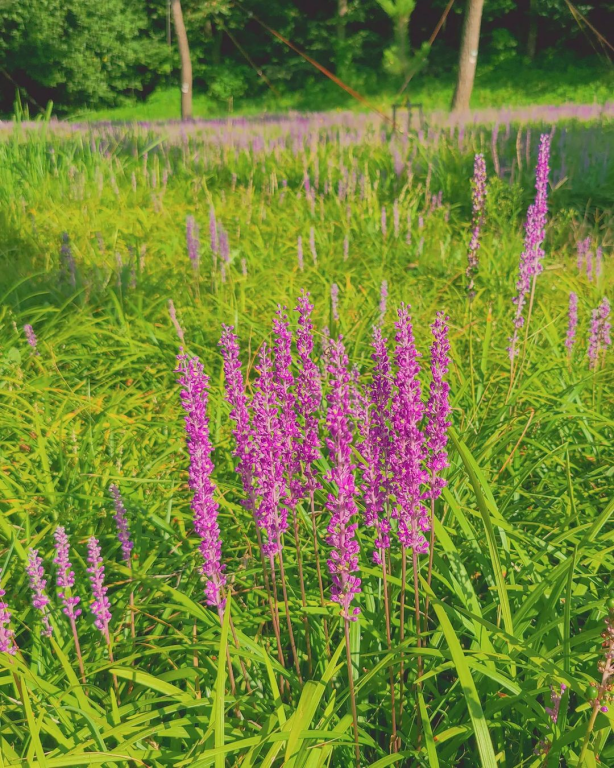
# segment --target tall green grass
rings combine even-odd
[[[606,151],[612,128],[594,125],[556,128],[545,272],[539,277],[524,369],[509,398],[508,341],[524,214],[531,195],[538,127],[532,127],[532,146],[517,153],[515,127],[495,145],[502,178],[496,177],[490,132],[468,129],[460,146],[457,134],[398,142],[397,150],[412,162],[410,175],[396,176],[389,146],[376,131],[343,146],[332,128],[329,140],[262,153],[256,145],[236,152],[218,130],[151,134],[101,129],[90,134],[16,130],[0,147],[0,565],[19,653],[0,656],[0,766],[334,766],[353,765],[353,733],[338,606],[320,602],[307,511],[300,508],[309,630],[316,663],[302,689],[290,664],[283,669],[277,660],[251,516],[241,504],[217,343],[222,323],[235,324],[249,372],[278,303],[292,307],[303,286],[314,296],[317,335],[343,333],[351,361],[369,374],[371,325],[378,320],[381,280],[387,279],[390,293],[384,331],[393,335],[394,308],[402,301],[411,303],[418,345],[428,360],[429,325],[439,308],[451,316],[451,386],[453,410],[448,486],[436,506],[436,542],[432,587],[420,582],[432,605],[425,647],[418,649],[411,615],[401,645],[398,609],[393,616],[393,647],[387,649],[379,574],[370,560],[370,530],[359,527],[362,613],[350,636],[363,765],[504,766],[577,765],[592,710],[584,691],[596,675],[613,558],[611,365],[608,357],[592,372],[585,357],[590,312],[612,289],[612,173]],[[173,298],[189,352],[199,355],[212,379],[210,414],[225,562],[233,593],[223,626],[204,602],[191,516],[182,417],[174,371],[178,340],[166,308]],[[78,623],[88,683],[79,681],[72,637],[54,598],[54,640],[42,639],[24,571],[27,548],[38,547],[52,573],[52,532],[59,522],[70,530],[79,591],[86,609],[85,541],[94,533],[102,542],[112,607],[113,664],[86,610]],[[464,274],[470,223],[470,177],[474,151],[485,150],[490,181],[475,300],[468,305]],[[136,546],[132,572],[123,564],[114,530],[109,484],[121,486]],[[311,206],[302,188],[306,166],[313,185],[316,168],[336,192],[343,166],[356,172],[356,191],[350,203],[331,193]],[[229,232],[232,256],[225,283],[213,268],[207,234],[210,205]],[[610,712],[597,715],[582,765],[614,764]],[[605,272],[593,283],[575,267],[575,242],[588,233],[605,246]],[[287,589],[305,678],[305,642],[294,546],[287,540]],[[398,690],[401,655],[407,672],[399,745],[390,746],[389,667]],[[185,251],[185,216],[194,215],[201,228],[201,273],[196,277]],[[570,361],[564,347],[569,290],[579,295],[578,344]],[[60,265],[61,234],[68,232],[77,266],[75,288]],[[556,726],[548,718],[549,686],[567,685]],[[329,287],[335,281],[340,287],[340,321],[332,319]],[[38,338],[38,355],[27,345],[22,328],[30,322]],[[297,269],[297,236],[304,237],[305,271]],[[232,695],[225,662],[228,650],[238,684]],[[391,206],[399,200],[401,231],[395,238]],[[314,266],[308,245],[310,227],[315,229],[318,260]],[[443,190],[443,206],[429,212],[431,196]],[[383,204],[388,214],[387,238],[378,229]],[[253,129],[273,138],[285,129],[274,126]],[[401,591],[400,570],[395,561],[393,598]],[[547,758],[533,752],[543,738],[550,745]],[[134,593],[135,638],[130,631],[130,595]],[[424,657],[424,675],[417,681],[417,655]],[[343,238],[350,237],[349,258],[343,261]],[[322,553],[326,511],[319,518]],[[323,619],[331,633],[328,655]]]

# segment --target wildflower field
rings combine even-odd
[[[290,766],[613,766],[614,646],[611,317],[614,186],[613,126],[605,113],[584,114],[534,115],[532,121],[438,124],[394,134],[376,119],[350,114],[151,125],[13,124],[0,127],[0,766]]]

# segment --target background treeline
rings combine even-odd
[[[182,0],[191,50],[195,90],[221,101],[269,91],[271,85],[279,94],[324,87],[322,76],[252,19],[252,12],[315,59],[364,92],[397,87],[409,77],[451,78],[456,65],[465,0],[456,0],[428,56],[425,45],[447,5],[447,0],[265,0],[242,0],[240,5],[226,0]],[[56,111],[65,113],[85,107],[111,106],[131,98],[144,99],[155,89],[177,84],[178,55],[168,0],[0,0],[0,112],[11,112],[17,88],[31,111],[53,99]],[[565,70],[585,71],[589,80],[595,67],[608,66],[608,48],[585,26],[578,24],[565,0],[487,0],[483,12],[479,67],[511,81],[518,77],[518,63],[533,63],[556,78]],[[613,27],[614,2],[581,3],[576,8],[607,38]]]

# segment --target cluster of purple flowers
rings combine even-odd
[[[509,355],[512,362],[518,353],[517,345],[519,332],[525,323],[523,311],[530,291],[534,289],[535,280],[543,269],[542,261],[544,254],[542,246],[545,236],[545,231],[548,208],[548,188],[550,148],[550,134],[542,134],[540,142],[536,172],[536,194],[534,202],[528,209],[525,230],[524,250],[520,257],[518,281],[516,285],[517,294],[513,301],[516,307],[514,318],[514,333],[510,340]]]
[[[313,358],[314,341],[309,294],[303,294],[297,302],[298,324],[294,338],[285,310],[279,307],[273,323],[273,345],[263,342],[257,357],[253,396],[247,397],[237,338],[232,327],[224,327],[220,343],[224,360],[226,398],[231,407],[237,471],[242,479],[244,504],[249,508],[262,535],[262,552],[274,573],[276,557],[281,558],[289,513],[327,481],[327,508],[331,516],[327,527],[328,563],[332,584],[332,599],[339,603],[343,617],[352,621],[360,610],[351,604],[360,591],[357,495],[362,494],[365,509],[364,523],[374,530],[374,560],[379,563],[390,544],[391,520],[395,520],[401,547],[423,553],[429,549],[424,533],[431,528],[425,501],[437,499],[446,483],[443,474],[447,466],[447,432],[450,425],[449,385],[445,380],[449,365],[448,319],[440,312],[432,326],[431,381],[428,402],[422,401],[417,350],[408,306],[401,306],[396,324],[394,371],[380,326],[373,328],[373,368],[371,384],[365,388],[356,369],[351,370],[342,338],[327,338],[323,348],[324,371]],[[209,604],[219,604],[225,582],[221,560],[221,538],[218,522],[206,409],[208,382],[199,361],[180,355],[183,406],[190,416],[186,419],[190,457],[190,486],[194,491],[195,530],[207,546],[200,548],[207,564]],[[316,465],[325,445],[330,469],[319,479]],[[327,382],[326,410],[322,414],[322,380]],[[357,467],[354,458],[356,448],[364,460]],[[293,361],[293,340],[296,344],[297,359]]]
[[[74,591],[76,578],[70,559],[70,541],[64,526],[58,526],[54,532],[55,546],[56,586],[64,615],[69,619],[76,644],[80,667],[83,673],[82,662],[76,627],[76,621],[82,612],[79,606],[81,599]],[[112,616],[105,581],[105,569],[98,540],[92,535],[88,541],[88,572],[91,585],[93,600],[90,606],[96,628],[103,634],[108,644],[110,643],[109,624]],[[51,637],[55,629],[51,623],[50,608],[51,600],[47,593],[47,581],[43,561],[38,549],[29,549],[26,568],[32,595],[32,606],[40,614],[42,626],[42,637]],[[129,533],[125,509],[119,490],[115,485],[110,487],[116,503],[116,518],[118,534],[125,562],[130,561],[133,545]],[[14,632],[9,625],[11,614],[8,606],[2,599],[6,592],[0,588],[0,652],[15,654]]]

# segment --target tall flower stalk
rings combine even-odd
[[[357,526],[355,519],[357,512],[355,497],[358,493],[354,477],[355,466],[352,462],[352,436],[350,418],[350,375],[348,369],[348,359],[341,336],[338,340],[331,340],[327,349],[330,390],[328,397],[327,422],[328,433],[327,444],[331,469],[326,478],[337,492],[329,492],[327,506],[331,514],[327,530],[328,534],[327,542],[331,549],[328,561],[328,566],[332,581],[331,599],[340,605],[344,629],[355,742],[356,764],[360,763],[357,716],[350,645],[349,625],[351,621],[355,621],[360,613],[360,608],[350,606],[361,590],[361,579],[355,575],[358,570],[359,544],[355,537]]]
[[[407,552],[411,549],[414,578],[414,602],[415,620],[418,648],[421,644],[420,631],[420,615],[418,581],[418,555],[428,551],[428,543],[424,535],[430,528],[429,516],[422,502],[423,487],[429,477],[423,466],[426,456],[424,437],[419,427],[424,409],[421,398],[421,390],[418,376],[420,369],[408,306],[402,304],[398,312],[398,320],[395,324],[396,330],[396,392],[393,398],[392,417],[394,449],[391,454],[391,469],[397,506],[391,512],[398,520],[398,535],[402,550],[401,594],[400,599],[400,642],[404,641],[405,625],[405,603]],[[402,714],[403,702],[402,690],[404,673],[403,657],[401,657],[400,684],[400,709]],[[418,673],[421,674],[421,656],[418,660]]]
[[[48,608],[50,600],[46,593],[47,580],[46,579],[43,565],[43,561],[36,549],[30,549],[28,552],[28,559],[26,568],[32,593],[32,605],[41,615],[43,627],[42,634],[43,637],[51,637],[53,633],[53,627],[51,623]]]
[[[321,456],[318,413],[322,399],[322,387],[320,369],[312,358],[314,346],[313,329],[311,318],[313,307],[307,292],[298,298],[295,310],[299,314],[296,336],[296,347],[299,360],[299,369],[296,379],[296,406],[299,417],[300,436],[297,443],[296,451],[302,470],[303,486],[302,493],[308,493],[311,522],[311,528],[321,607],[325,605],[322,573],[317,529],[315,505],[315,492],[321,486],[317,478],[315,463]],[[327,653],[330,657],[328,622],[324,619],[323,626]]]
[[[568,322],[568,328],[565,342],[565,346],[567,350],[568,357],[571,358],[576,338],[578,319],[578,298],[576,292],[570,292],[569,297]]]
[[[288,512],[289,490],[286,480],[283,456],[283,439],[276,379],[271,352],[265,342],[261,347],[256,368],[259,375],[252,403],[254,435],[254,475],[259,501],[256,510],[256,522],[265,533],[266,539],[263,545],[263,551],[269,562],[275,608],[279,626],[279,616],[277,606],[277,562],[283,571],[283,536],[288,527]],[[289,610],[286,609],[287,626],[297,675],[301,681],[300,667]],[[282,590],[287,603],[285,580],[282,575]]]
[[[542,134],[540,141],[536,173],[536,194],[534,202],[528,209],[525,231],[524,249],[520,257],[518,281],[516,285],[517,294],[513,301],[516,307],[513,321],[514,333],[510,339],[509,356],[512,364],[510,378],[510,392],[513,385],[515,365],[515,359],[518,354],[519,332],[525,327],[524,354],[526,350],[530,321],[534,299],[537,276],[543,271],[542,260],[545,254],[543,248],[548,208],[548,188],[550,148],[550,134]],[[529,300],[526,323],[523,312],[528,296]]]
[[[282,440],[282,456],[286,471],[287,495],[287,505],[292,514],[293,529],[296,551],[298,574],[301,597],[307,654],[310,675],[312,671],[312,657],[308,618],[306,611],[307,603],[303,570],[303,562],[298,523],[297,506],[302,494],[300,451],[300,430],[297,417],[297,401],[294,376],[292,370],[292,335],[285,309],[279,307],[273,325],[274,337],[274,373]],[[284,567],[283,549],[279,549],[279,556],[281,579],[287,615],[289,618],[287,591]]]
[[[205,580],[206,603],[217,610],[219,621],[223,624],[226,601],[226,586],[225,565],[221,563],[222,547],[218,518],[219,505],[215,497],[216,487],[212,479],[214,467],[211,457],[213,450],[209,432],[209,418],[207,412],[209,389],[209,380],[198,357],[179,353],[177,371],[180,375],[178,382],[182,388],[181,393],[182,406],[185,412],[186,441],[190,457],[189,486],[193,492],[192,505],[194,529],[200,540],[199,549],[202,559],[201,572]],[[230,655],[227,648],[227,662],[231,688],[234,695],[236,687]]]
[[[122,557],[130,572],[130,578],[132,581],[132,552],[134,545],[131,539],[129,529],[126,509],[119,488],[113,484],[108,488],[114,500],[115,512],[114,519],[116,524],[118,539],[121,545]],[[130,616],[131,636],[135,638],[135,615],[134,592],[131,588],[129,600],[130,606]]]
[[[239,354],[240,350],[237,337],[232,326],[223,326],[223,332],[219,343],[224,361],[225,386],[226,400],[231,405],[230,418],[234,422],[233,433],[235,441],[234,456],[237,460],[236,471],[240,476],[245,497],[244,504],[251,513],[254,520],[259,552],[265,587],[267,593],[272,623],[277,642],[278,660],[285,667],[277,605],[274,600],[266,566],[264,544],[257,514],[258,510],[255,481],[255,463],[257,455],[255,448],[255,432],[252,425]],[[282,683],[286,679],[281,677]]]
[[[478,253],[480,248],[480,237],[484,222],[484,214],[486,195],[486,166],[483,154],[476,154],[474,160],[474,169],[472,181],[472,229],[468,252],[466,274],[468,281],[467,291],[470,301],[475,296],[474,283],[474,277],[479,265]]]
[[[427,583],[431,586],[435,538],[434,522],[435,512],[435,504],[447,482],[442,474],[449,465],[447,452],[448,430],[451,425],[449,418],[451,411],[449,400],[450,385],[445,380],[450,364],[450,346],[448,338],[448,318],[440,311],[431,327],[433,339],[431,347],[431,379],[429,397],[426,408],[426,424],[425,428],[427,455],[426,466],[429,473],[429,487],[424,496],[430,500],[430,535]],[[429,599],[427,594],[424,615],[424,631],[427,632]]]
[[[77,607],[80,602],[80,597],[72,592],[75,582],[75,575],[70,560],[70,542],[64,526],[58,526],[54,532],[56,555],[53,562],[57,566],[56,573],[56,583],[59,596],[63,606],[63,612],[69,620],[74,641],[82,680],[85,685],[85,673],[81,649],[75,620],[81,615],[81,609]]]
[[[14,640],[14,630],[10,628],[11,613],[9,609],[9,605],[3,599],[6,593],[5,590],[0,588],[0,653],[7,653],[14,656],[16,652],[16,646]]]

